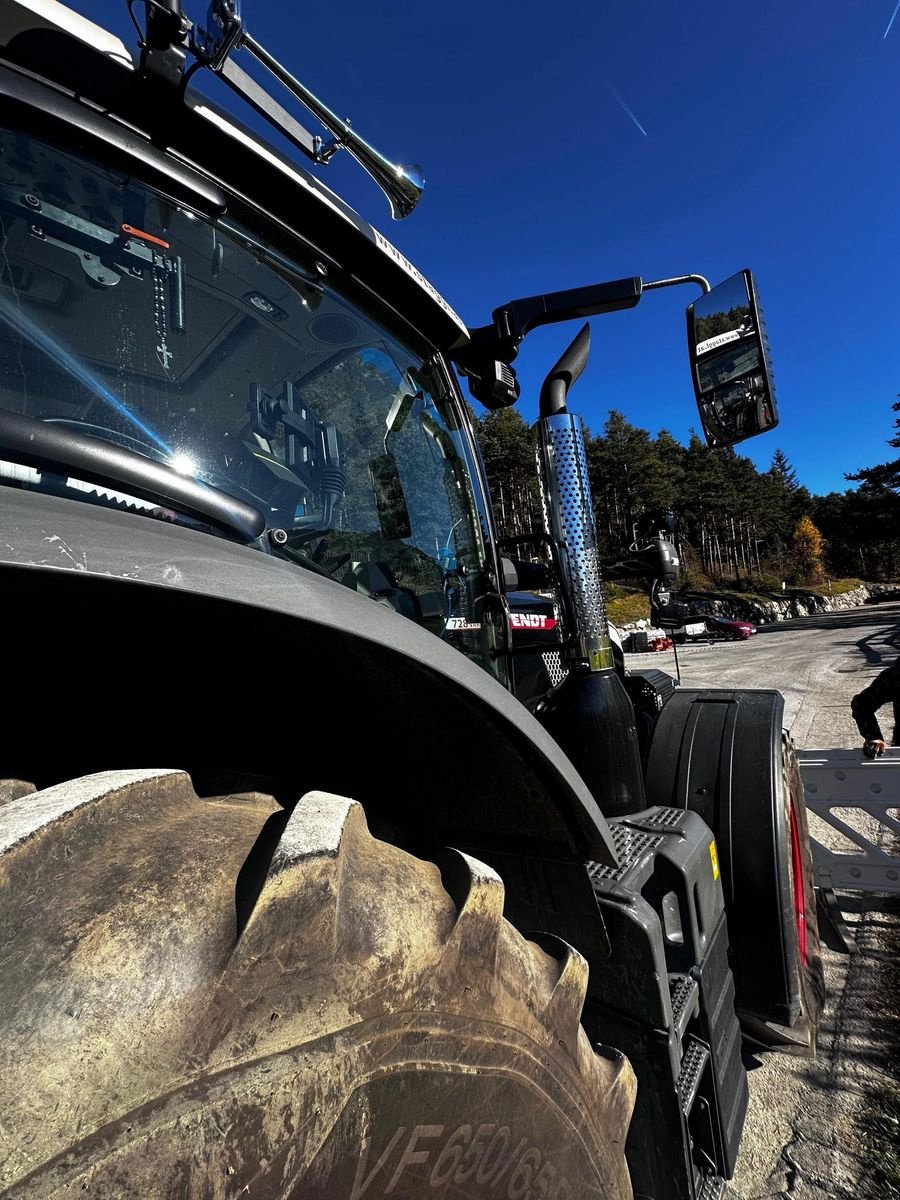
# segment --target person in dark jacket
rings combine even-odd
[[[885,751],[886,743],[875,715],[876,711],[886,703],[892,702],[895,726],[893,741],[895,745],[900,731],[900,657],[894,664],[884,670],[861,692],[854,696],[851,702],[851,712],[865,741],[864,752],[868,758],[880,757]]]

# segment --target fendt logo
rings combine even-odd
[[[511,625],[515,629],[530,629],[552,630],[558,624],[555,618],[542,614],[510,612]]]

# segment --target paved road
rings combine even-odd
[[[678,648],[683,686],[772,687],[783,692],[786,703],[786,721],[799,747],[856,747],[861,743],[849,714],[849,699],[900,653],[900,602],[853,609],[759,627],[758,635],[743,643],[691,644]],[[673,651],[658,654],[628,656],[628,662],[650,663],[675,674]]]
[[[820,1035],[816,1062],[772,1054],[750,1076],[751,1099],[748,1123],[734,1186],[739,1200],[769,1200],[778,1196],[800,1200],[900,1200],[900,1191],[880,1170],[890,1156],[890,1118],[879,1133],[877,1113],[884,1111],[884,1094],[898,1098],[892,1113],[900,1114],[900,898],[846,896],[845,910],[857,934],[860,953],[853,958],[825,949],[825,963],[829,1000]],[[786,722],[798,746],[809,748],[854,748],[862,744],[849,713],[850,698],[900,653],[900,603],[847,610],[763,627],[747,642],[684,646],[677,651],[684,687],[775,687],[786,696]],[[630,666],[652,665],[675,674],[674,652],[626,656]],[[884,732],[890,738],[890,708],[882,712]],[[900,1129],[898,1125],[891,1140],[899,1157]]]

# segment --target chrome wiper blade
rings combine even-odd
[[[180,474],[170,467],[135,452],[65,426],[46,422],[23,414],[0,410],[0,456],[43,471],[70,472],[77,478],[96,485],[124,490],[140,499],[167,506],[219,528],[248,542],[257,540],[266,529],[266,517],[260,510],[210,485]]]

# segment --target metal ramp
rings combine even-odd
[[[807,810],[835,831],[840,848],[823,844],[817,834],[826,835],[825,829],[810,829],[813,857],[814,881],[828,917],[848,952],[856,950],[852,936],[845,923],[835,894],[837,890],[884,894],[900,894],[900,748],[889,750],[880,759],[868,760],[857,750],[835,749],[798,750]],[[859,821],[860,814],[869,820]]]

